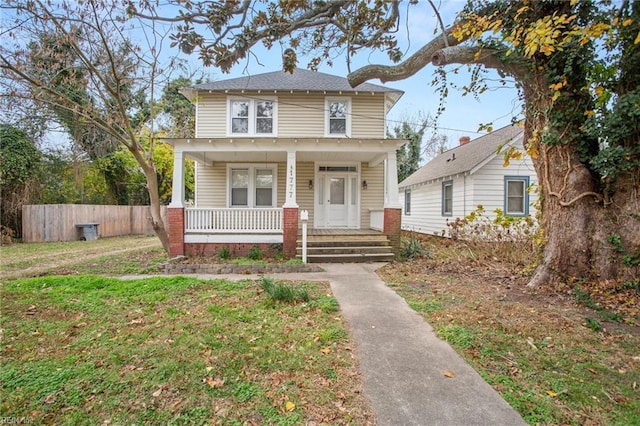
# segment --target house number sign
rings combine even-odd
[[[292,163],[289,167],[288,176],[288,180],[287,184],[288,186],[287,190],[288,194],[288,198],[291,199],[293,198],[294,190],[294,167]]]

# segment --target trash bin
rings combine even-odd
[[[79,240],[87,241],[94,240],[98,239],[98,229],[99,223],[83,223],[81,224],[77,224],[75,225],[78,231]]]

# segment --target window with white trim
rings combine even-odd
[[[406,215],[410,215],[411,211],[411,189],[405,189],[404,194],[404,214]]]
[[[247,165],[228,165],[228,186],[229,190],[228,203],[230,207],[275,207],[277,195],[277,165],[273,164]]]
[[[526,216],[530,213],[528,211],[529,201],[529,196],[528,192],[529,180],[529,176],[505,176],[504,181],[504,204],[505,214],[509,216]]]
[[[325,130],[326,136],[350,136],[351,121],[350,119],[351,115],[350,111],[351,105],[350,98],[327,98],[325,107],[326,111],[325,121],[326,119]]]
[[[454,181],[451,180],[442,182],[442,216],[452,216],[453,212],[453,182]]]
[[[273,136],[277,134],[276,128],[277,120],[277,103],[275,99],[267,99],[229,98],[228,107],[229,116],[228,131],[229,135],[250,136]]]

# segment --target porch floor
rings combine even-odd
[[[383,235],[382,232],[370,229],[347,229],[333,228],[329,229],[325,228],[308,228],[307,233],[308,236],[336,235]],[[301,231],[299,230],[298,234],[301,235]]]

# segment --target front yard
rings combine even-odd
[[[39,424],[315,424],[372,424],[372,414],[361,392],[361,383],[347,333],[327,283],[296,283],[294,287],[307,291],[310,302],[284,303],[272,299],[253,281],[230,282],[223,280],[204,281],[179,277],[161,277],[130,281],[92,276],[54,276],[6,282],[3,289],[2,324],[1,417]]]
[[[72,243],[63,247],[67,255],[54,254],[53,246],[13,246],[0,248],[3,273],[19,274],[21,265],[36,266],[29,253],[50,265],[44,273],[58,276],[5,281],[2,288],[0,417],[55,424],[203,424],[373,424],[373,415],[361,392],[362,385],[349,338],[327,283],[291,283],[294,287],[308,290],[310,302],[284,303],[272,301],[255,281],[202,280],[166,276],[129,282],[85,274],[129,274],[157,272],[157,263],[166,259],[159,247],[113,253],[128,245],[127,239]],[[394,262],[379,270],[380,276],[435,328],[531,425],[640,425],[640,293],[637,284],[589,283],[572,282],[558,288],[526,289],[526,282],[531,270],[527,256],[504,256],[493,247],[474,246],[435,238],[426,238],[421,242],[429,254],[406,262]],[[84,252],[91,253],[90,259],[70,258]]]

